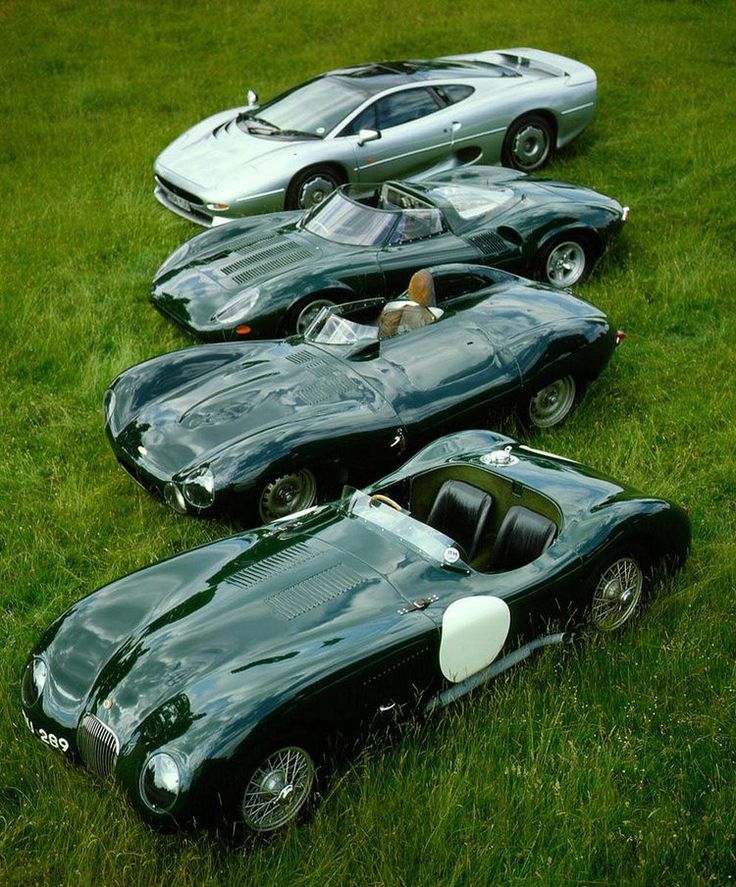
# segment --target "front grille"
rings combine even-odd
[[[117,762],[119,751],[119,741],[111,729],[104,724],[96,717],[88,714],[84,718],[78,730],[78,745],[80,754],[87,767],[101,777],[108,777],[113,773]]]
[[[156,181],[166,190],[186,200],[199,206],[203,205],[202,200],[194,194],[183,189],[160,176],[156,176]]]

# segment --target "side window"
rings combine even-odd
[[[374,130],[378,129],[376,118],[376,102],[367,107],[362,111],[340,132],[339,136],[357,135],[361,129],[369,129]]]
[[[438,86],[434,89],[442,99],[449,105],[457,103],[468,97],[474,93],[474,88],[470,86],[459,84]]]
[[[414,88],[391,94],[380,99],[375,103],[378,129],[382,130],[424,117],[440,109],[440,105],[429,90],[422,88]]]

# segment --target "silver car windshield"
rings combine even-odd
[[[311,81],[283,94],[240,117],[239,123],[255,130],[263,126],[273,131],[264,133],[278,136],[278,132],[303,134],[322,138],[336,126],[366,98],[364,93],[335,78],[325,77]]]
[[[417,520],[407,513],[396,509],[359,490],[346,486],[343,491],[340,508],[347,516],[367,522],[380,531],[400,539],[407,547],[415,549],[437,563],[455,563],[460,555],[452,539],[429,526]]]
[[[340,191],[336,191],[307,215],[303,222],[303,229],[325,239],[347,245],[370,246],[383,246],[402,213],[376,209],[350,200]]]

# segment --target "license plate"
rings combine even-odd
[[[168,197],[171,203],[185,210],[189,211],[191,207],[189,202],[183,198],[171,192],[168,192]]]
[[[70,748],[70,742],[65,738],[57,735],[42,728],[36,727],[23,711],[23,716],[27,726],[33,735],[37,736],[43,742],[50,747],[64,753],[68,753]]]

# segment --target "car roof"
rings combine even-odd
[[[435,80],[458,78],[463,80],[508,77],[517,77],[518,73],[512,69],[499,64],[473,60],[441,59],[389,61],[352,66],[327,72],[324,76],[337,78],[371,95],[404,84]]]

